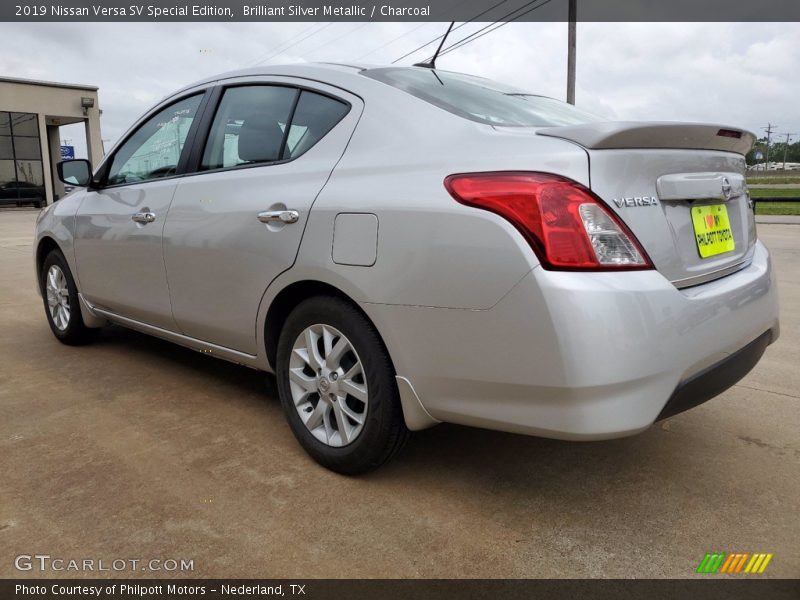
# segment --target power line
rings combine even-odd
[[[394,60],[393,60],[391,64],[394,64],[403,59],[415,53],[419,50],[428,46],[440,40],[445,36],[443,34],[419,46],[413,50]],[[471,21],[467,21],[453,28],[453,30],[457,30],[470,22]],[[501,0],[500,4],[509,0]]]
[[[425,43],[411,51],[394,60],[393,60],[391,64],[394,64],[403,59],[415,53],[419,50],[426,47],[435,42],[443,38],[445,36],[441,35]],[[467,23],[464,23],[454,28],[456,29],[457,30]],[[502,1],[508,1],[504,0]]]
[[[245,63],[245,66],[253,65],[263,58],[262,57],[268,55],[279,48],[292,41],[309,31],[320,25],[320,23],[312,23],[309,27],[305,28],[301,31],[287,40],[285,40],[271,48],[265,53],[256,58],[251,59]]]
[[[507,19],[516,13],[534,4],[540,0],[531,0],[525,4],[511,11],[505,15],[500,20],[490,23],[455,42],[442,51],[441,55],[443,55],[487,34],[501,27],[508,22]],[[513,20],[522,17],[533,9],[516,15]],[[478,35],[485,31],[482,35]]]
[[[482,37],[517,20],[550,2],[552,0],[545,0],[541,4],[534,6],[510,19],[506,20],[504,19],[521,9],[536,3],[538,0],[533,1],[513,11],[504,17],[503,20],[493,23],[454,43],[443,51],[442,54],[449,53]],[[490,27],[494,27],[490,30],[482,34],[481,32]]]
[[[506,22],[494,22],[477,30],[471,34],[455,42],[443,51],[440,55],[446,54],[449,52],[457,49],[464,45],[466,45],[472,41],[495,30],[500,28]],[[481,35],[477,35],[485,31],[487,32]],[[489,32],[485,30],[492,28]]]
[[[343,38],[361,29],[366,26],[371,24],[370,22],[366,22],[352,29],[337,37],[327,41],[311,50],[305,53],[306,56],[315,52],[326,46]]]
[[[398,36],[378,47],[352,60],[358,61],[389,45],[421,28],[430,24],[430,22],[426,22],[421,24],[402,34]]]
[[[508,1],[509,0],[501,0],[499,2],[459,25],[453,28],[453,31],[457,30],[466,25],[474,21],[485,14]],[[443,38],[445,35],[441,35],[405,54],[391,62],[394,64],[407,57],[413,54],[419,50],[428,46]]]
[[[426,22],[405,32],[389,41],[358,57],[352,60],[358,61],[365,57],[370,55],[377,51],[386,47],[398,40],[432,23],[433,22]],[[435,18],[445,14],[449,10],[466,2],[468,0],[460,0],[453,5],[431,16]],[[508,0],[503,0],[497,5],[501,4]]]
[[[477,40],[478,39],[517,20],[552,1],[553,0],[544,0],[543,2],[512,18],[507,21],[500,22],[496,22],[456,42],[441,52],[440,56],[449,53]],[[483,33],[479,33],[490,26],[495,25],[497,26]],[[539,0],[534,0],[531,4]]]
[[[261,64],[270,60],[276,56],[296,46],[304,41],[309,38],[320,33],[320,32],[334,24],[333,22],[329,22],[322,27],[316,31],[309,34],[305,36],[293,43],[276,51],[269,56],[265,58],[259,60],[256,64]]]

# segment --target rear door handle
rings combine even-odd
[[[154,222],[156,219],[155,213],[148,211],[140,212],[132,214],[131,218],[134,222],[139,223],[146,224]]]
[[[290,210],[282,210],[266,211],[262,212],[257,215],[258,220],[263,223],[280,223],[289,224],[297,222],[299,219],[299,212],[295,210]]]

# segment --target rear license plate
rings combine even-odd
[[[722,204],[691,207],[691,214],[696,241],[699,253],[702,258],[706,258],[734,250],[735,246],[726,205]]]

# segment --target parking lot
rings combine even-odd
[[[800,224],[760,224],[759,236],[772,249],[781,298],[782,335],[748,377],[720,397],[657,425],[638,437],[605,442],[569,443],[445,425],[417,433],[401,456],[381,471],[358,478],[341,477],[316,466],[299,447],[285,423],[272,381],[265,375],[117,327],[105,329],[96,344],[77,348],[60,345],[49,331],[32,274],[31,242],[36,210],[0,210],[0,577],[43,576],[14,569],[15,555],[41,553],[68,559],[193,559],[195,577],[691,577],[706,552],[774,552],[765,577],[800,577],[800,368]]]

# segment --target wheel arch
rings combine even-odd
[[[346,301],[362,314],[375,329],[388,357],[397,383],[404,419],[408,428],[412,430],[421,430],[440,423],[426,411],[411,383],[406,377],[398,375],[394,359],[382,332],[375,322],[356,300],[336,286],[316,279],[302,279],[288,284],[275,295],[267,309],[263,327],[263,346],[269,366],[275,373],[278,341],[283,324],[293,308],[307,298],[323,295],[338,297]]]
[[[80,286],[74,266],[75,265],[71,265],[67,254],[55,238],[48,234],[41,236],[37,243],[35,254],[35,262],[37,289],[40,295],[44,296],[44,291],[42,285],[42,270],[45,259],[52,251],[57,250],[61,253],[66,262],[76,286]],[[93,313],[82,296],[79,292],[79,305],[81,313],[85,326],[91,329],[103,327],[109,323],[106,320]]]
[[[271,368],[275,370],[278,341],[283,324],[293,308],[305,299],[316,296],[331,296],[338,297],[346,301],[359,311],[377,331],[379,331],[372,319],[367,315],[355,300],[336,286],[322,281],[310,279],[303,279],[289,284],[276,294],[270,303],[264,323],[264,342],[267,360]],[[394,371],[395,367],[387,350]],[[385,348],[385,343],[379,333]]]
[[[45,234],[38,242],[36,249],[35,258],[36,276],[40,292],[41,290],[41,271],[45,259],[53,250],[57,250],[63,254],[64,254],[63,250],[53,237]]]

